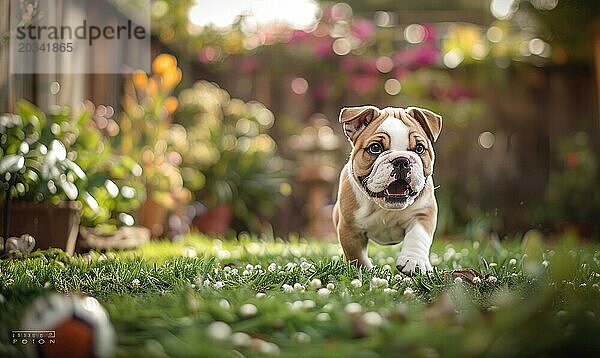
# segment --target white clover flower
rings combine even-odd
[[[383,292],[388,293],[394,293],[398,291],[396,289],[388,288],[384,288]]]
[[[474,276],[472,280],[474,284],[478,284],[481,283],[481,278],[477,276]]]
[[[344,310],[347,314],[352,315],[358,314],[362,312],[362,307],[359,303],[353,302],[348,304],[347,304],[344,309]]]
[[[358,279],[354,279],[351,281],[351,285],[356,288],[358,288],[362,287],[362,281]]]
[[[136,278],[137,279],[133,279],[131,283],[134,287],[139,287],[140,285],[140,280]]]
[[[219,306],[224,309],[227,310],[231,309],[229,308],[231,307],[229,302],[225,299],[221,299],[220,301],[219,299]]]
[[[545,260],[543,261],[542,261],[541,265],[542,263],[542,267],[543,265],[546,269],[549,265],[549,261]]]
[[[213,287],[217,289],[220,289],[224,287],[224,283],[222,281],[218,281],[214,283]]]
[[[410,287],[408,287],[404,290],[403,294],[407,296],[414,296],[414,290]]]
[[[254,269],[254,266],[251,264],[247,264],[245,267],[246,270],[250,271]]]
[[[283,284],[282,286],[282,290],[287,293],[293,292],[294,290],[294,289],[291,285],[287,284]]]
[[[230,340],[233,345],[240,347],[245,347],[249,346],[252,340],[251,336],[243,332],[236,332],[231,335]]]
[[[302,308],[307,309],[312,309],[316,307],[316,303],[312,300],[306,300],[302,301]]]
[[[262,292],[258,292],[256,295],[257,298],[262,298],[266,297],[266,293]]]
[[[242,273],[243,276],[246,276],[251,275],[251,271],[247,270],[244,270]]]
[[[320,288],[319,290],[318,288],[317,294],[320,296],[327,296],[332,292],[326,288]]]
[[[402,275],[398,274],[396,274],[395,273],[394,278],[396,281],[401,281],[402,279]]]
[[[517,261],[515,258],[513,258],[509,260],[509,265],[514,265],[512,266],[516,265]]]
[[[285,265],[286,269],[290,270],[294,269],[297,265],[296,263],[291,262],[289,263],[288,263]]]
[[[322,283],[320,279],[316,278],[309,283],[310,288],[317,289],[322,287]]]
[[[221,321],[215,321],[208,325],[207,330],[208,336],[214,340],[219,341],[223,341],[227,340],[230,336],[232,331],[230,326],[226,323]]]
[[[224,272],[226,273],[230,273],[231,271],[231,267],[229,266],[225,266],[223,269]]]
[[[262,266],[260,264],[256,264],[254,267],[255,270],[262,270]]]
[[[321,322],[328,321],[332,318],[330,316],[329,314],[325,312],[322,312],[316,315],[316,320]]]
[[[239,272],[237,268],[233,268],[232,270],[231,268],[231,274],[235,276],[236,276],[240,273]]]
[[[295,291],[304,292],[305,290],[305,286],[303,286],[303,285],[299,283],[295,283],[293,287],[293,288]]]
[[[219,268],[214,268],[213,271],[215,275],[218,275],[219,273]]]
[[[326,287],[329,291],[333,291],[335,289],[335,285],[332,283],[328,283],[326,286]]]
[[[364,322],[369,326],[374,327],[379,327],[383,325],[384,321],[383,317],[377,312],[371,311],[370,312],[366,312],[362,317]]]
[[[495,276],[491,275],[489,276],[488,276],[487,280],[489,283],[493,283],[492,284],[497,282],[497,278]]]
[[[277,269],[277,265],[274,263],[270,263],[267,269],[268,269],[269,272],[275,272]]]
[[[454,283],[462,283],[463,281],[461,277],[457,277],[454,279]]]
[[[293,340],[299,343],[307,343],[311,341],[311,336],[306,333],[300,331],[293,334],[292,337]]]
[[[255,316],[258,312],[258,311],[257,307],[253,304],[248,303],[243,305],[242,305],[239,310],[239,314],[244,318],[249,318]]]
[[[311,263],[304,261],[303,260],[300,264],[301,269],[304,271],[305,271],[309,269],[313,266]]]

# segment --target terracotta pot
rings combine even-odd
[[[168,213],[167,209],[154,200],[149,198],[142,203],[139,209],[138,216],[138,224],[151,230],[152,237],[158,237],[164,234],[165,230],[165,225]]]
[[[47,203],[15,202],[11,202],[10,210],[9,236],[20,236],[23,234],[30,234],[35,238],[36,242],[35,249],[59,248],[64,250],[67,254],[71,255],[75,250],[79,228],[82,203],[75,201],[68,201],[54,205]],[[3,224],[4,223],[0,222],[1,232],[4,232]],[[3,209],[1,213],[3,216]]]
[[[213,235],[222,236],[226,234],[231,225],[233,218],[233,211],[230,205],[226,204],[222,204],[208,209],[194,218],[192,225],[195,229],[202,233]]]

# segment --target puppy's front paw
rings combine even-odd
[[[397,260],[397,266],[398,270],[410,276],[411,276],[417,272],[417,268],[419,268],[421,273],[425,273],[427,271],[431,271],[433,270],[428,258],[404,254],[401,253]]]

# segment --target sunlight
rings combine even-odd
[[[313,26],[317,20],[319,13],[319,8],[315,0],[222,0],[218,2],[210,2],[203,0],[197,0],[196,5],[192,6],[189,11],[188,16],[189,21],[195,25],[202,27],[211,25],[220,28],[226,28],[232,25],[242,15],[247,16],[255,20],[257,24],[263,25],[275,23],[284,23],[296,29],[307,29]]]

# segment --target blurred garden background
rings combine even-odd
[[[284,237],[294,234],[325,240],[334,238],[331,214],[339,172],[350,150],[337,122],[340,107],[351,105],[422,106],[442,114],[445,124],[438,144],[435,179],[440,210],[438,236],[476,239],[514,237],[534,228],[550,239],[565,233],[596,241],[600,234],[599,138],[600,3],[592,0],[423,0],[418,2],[379,0],[337,2],[306,0],[206,1],[184,0],[173,2],[158,0],[151,3],[153,60],[151,73],[136,71],[132,74],[8,74],[8,1],[0,6],[0,32],[4,33],[0,50],[0,114],[1,146],[2,199],[11,193],[13,211],[22,210],[21,202],[52,203],[79,212],[83,247],[103,247],[95,240],[118,229],[118,237],[136,236],[127,229],[146,226],[152,236],[174,238],[190,230],[219,235],[245,232]],[[36,0],[23,7],[24,21],[36,21]],[[90,61],[101,67],[111,54],[99,51]],[[103,0],[97,5],[118,7],[124,2]]]

